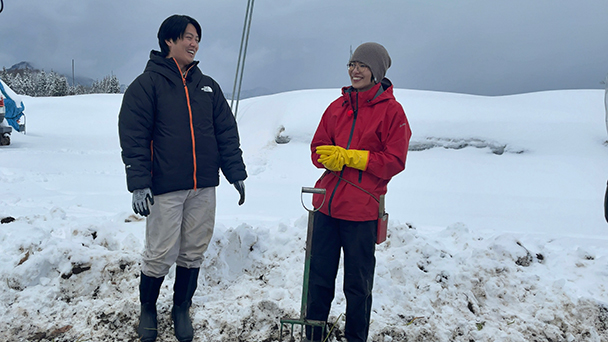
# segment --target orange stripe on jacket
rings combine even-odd
[[[194,189],[197,190],[197,171],[196,152],[196,148],[194,131],[193,122],[192,112],[189,95],[188,88],[186,84],[186,76],[189,70],[189,69],[184,73],[182,73],[181,69],[174,57],[173,59],[177,66],[181,76],[185,91],[187,102],[188,109],[189,113],[189,120],[191,136],[192,145],[193,161],[193,171],[194,169],[193,175]]]

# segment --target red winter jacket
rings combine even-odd
[[[353,87],[343,87],[342,96],[330,104],[323,115],[311,143],[312,163],[319,168],[325,168],[318,160],[319,156],[315,151],[318,145],[336,145],[347,149],[370,150],[366,171],[362,171],[345,166],[342,171],[336,172],[326,171],[317,182],[315,187],[326,189],[325,203],[322,195],[313,195],[313,204],[316,209],[323,204],[320,211],[334,218],[352,221],[363,221],[374,220],[378,218],[379,205],[376,199],[387,192],[387,185],[393,176],[404,170],[411,131],[404,111],[393,95],[393,86],[386,77],[382,82],[365,92],[357,92]],[[370,193],[371,195],[354,186],[348,182],[355,184]]]

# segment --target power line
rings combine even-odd
[[[243,76],[244,72],[244,68],[249,36],[251,24],[254,2],[254,0],[248,0],[242,35],[240,48],[236,71],[234,84],[232,94],[231,104],[230,107],[234,109],[234,113],[235,119],[237,115]],[[235,91],[236,93],[236,107],[234,107],[235,97]],[[238,90],[237,87],[237,80],[238,82]]]

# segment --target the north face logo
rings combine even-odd
[[[203,86],[205,87],[201,88],[202,91],[207,92],[213,92],[212,88],[209,86]]]

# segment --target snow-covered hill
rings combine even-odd
[[[608,230],[602,207],[608,164],[602,90],[555,91],[500,97],[485,97],[423,91],[395,90],[406,111],[414,133],[406,169],[390,183],[386,206],[391,218],[387,242],[377,247],[377,264],[370,341],[608,341]],[[62,98],[23,98],[27,111],[28,135],[13,134],[12,145],[0,148],[0,218],[6,218],[0,226],[0,341],[136,341],[140,252],[143,247],[144,220],[132,214],[117,137],[117,117],[122,95],[88,95]],[[340,94],[337,89],[288,92],[243,100],[239,107],[238,119],[248,172],[246,204],[239,208],[237,191],[224,181],[218,188],[217,227],[206,256],[192,310],[197,341],[278,341],[279,318],[299,315],[306,218],[301,202],[301,186],[312,186],[321,173],[310,164],[309,143],[324,108]],[[173,269],[163,284],[159,301],[161,341],[174,341],[170,317]],[[339,290],[331,312],[331,321],[337,323],[335,336],[340,337],[346,300]],[[341,272],[336,287],[341,290]]]

